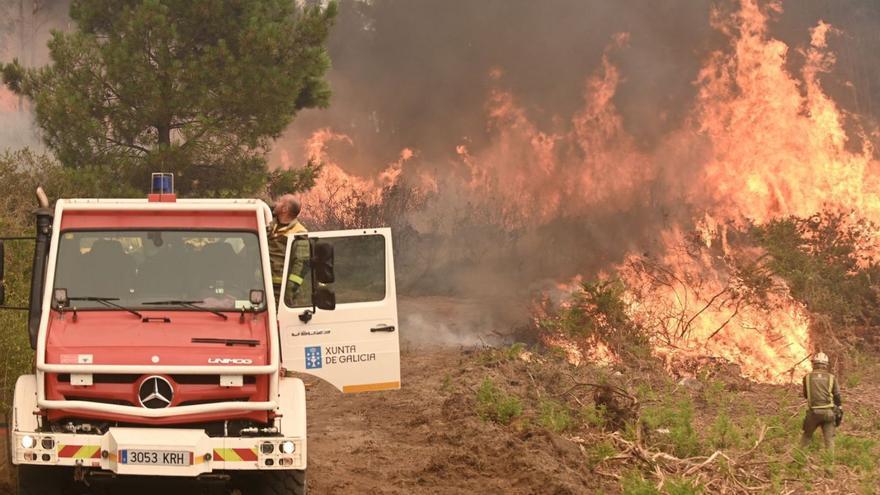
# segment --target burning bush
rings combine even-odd
[[[645,331],[631,319],[625,300],[626,287],[619,279],[581,282],[570,294],[570,299],[555,307],[550,299],[546,298],[540,303],[535,322],[545,344],[560,347],[569,354],[569,360],[578,364],[584,360],[608,365],[619,361],[622,356],[630,360],[639,360],[649,355]]]
[[[823,212],[807,218],[790,217],[772,221],[762,226],[753,227],[751,233],[766,251],[769,257],[765,265],[773,273],[785,279],[794,297],[803,302],[810,312],[824,316],[826,321],[833,326],[880,325],[880,295],[877,291],[876,281],[880,280],[880,267],[876,259],[878,251],[876,226],[863,219],[854,219],[854,214],[839,212]]]
[[[679,375],[696,376],[701,370],[734,362],[745,377],[764,382],[784,382],[795,377],[804,366],[816,336],[825,350],[855,329],[880,325],[880,299],[875,281],[880,275],[876,258],[876,229],[871,223],[843,213],[827,211],[806,218],[792,217],[741,228],[731,225],[708,230],[704,227],[687,234],[676,231],[668,233],[662,245],[673,246],[661,255],[632,255],[616,269],[618,279],[580,283],[566,301],[555,307],[546,299],[535,317],[544,342],[565,349],[574,363],[584,359],[608,363],[608,349],[614,357],[647,343],[655,356],[661,358],[668,369]]]

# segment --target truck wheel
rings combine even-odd
[[[46,466],[33,466],[23,465],[18,467],[18,495],[34,495],[61,494],[65,493],[65,489],[69,484],[71,474],[69,469]]]
[[[250,487],[250,491],[244,491],[246,495],[307,495],[306,478],[306,470],[286,470],[284,471],[267,471],[259,474],[259,476],[252,478],[253,482]]]

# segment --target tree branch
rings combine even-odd
[[[146,154],[147,154],[151,151],[144,147],[131,143],[127,143],[119,141],[111,137],[107,136],[103,136],[104,140],[113,144],[120,146],[138,150]]]

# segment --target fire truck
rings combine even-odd
[[[153,174],[153,190],[146,199],[58,199],[52,209],[45,194],[39,189],[32,275],[28,306],[27,332],[35,355],[33,373],[17,378],[9,424],[9,454],[18,471],[19,495],[52,495],[79,485],[95,486],[153,477],[173,477],[179,482],[236,488],[245,495],[305,494],[306,490],[307,448],[306,394],[302,374],[321,378],[346,393],[399,389],[400,385],[398,321],[391,231],[385,228],[309,233],[289,238],[284,278],[303,279],[302,285],[285,283],[276,302],[268,250],[267,227],[273,219],[269,205],[257,199],[178,199],[173,192],[173,177]],[[300,264],[291,261],[296,243],[308,243],[309,258]],[[0,306],[5,304],[3,277],[3,244],[0,240]],[[296,265],[302,273],[288,273]]]

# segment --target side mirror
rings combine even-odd
[[[324,284],[329,284],[335,282],[334,263],[334,245],[318,241],[313,244],[313,253],[311,261],[311,266],[316,282]]]
[[[314,290],[313,295],[313,304],[318,308],[324,310],[334,310],[336,306],[336,299],[335,292],[323,287],[321,287]]]
[[[250,291],[249,297],[249,301],[254,309],[262,306],[265,301],[265,290],[255,289]]]
[[[0,306],[5,305],[5,283],[4,278],[5,270],[5,253],[4,242],[0,239]]]
[[[69,302],[68,294],[67,289],[63,288],[56,288],[53,292],[53,302],[55,306],[60,307],[64,307],[68,306]]]

